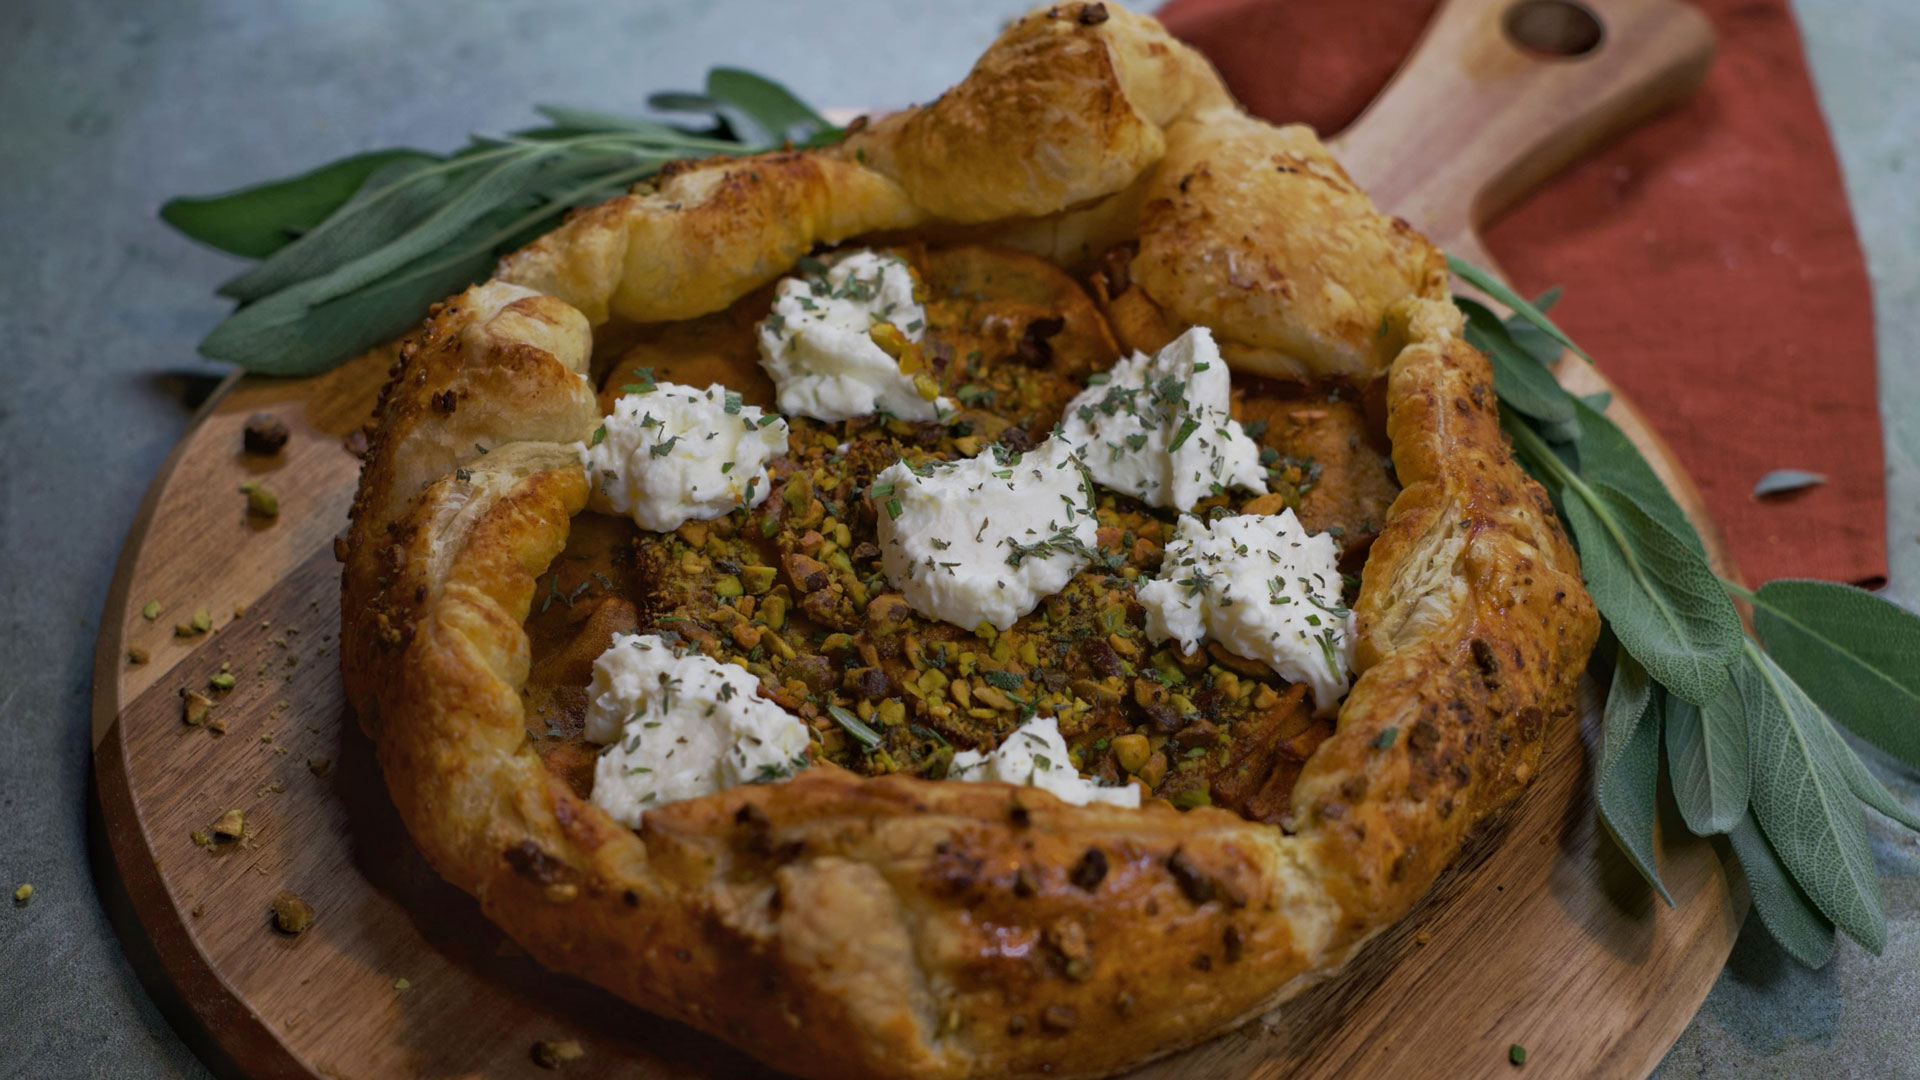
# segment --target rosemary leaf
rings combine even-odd
[[[830,717],[850,735],[870,750],[877,747],[883,742],[880,735],[848,709],[836,704],[831,704],[827,708]]]

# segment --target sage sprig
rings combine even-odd
[[[1604,414],[1605,402],[1574,397],[1550,376],[1561,346],[1575,346],[1544,314],[1486,272],[1450,257],[1455,273],[1515,312],[1503,321],[1481,302],[1461,297],[1468,340],[1490,355],[1507,431],[1522,463],[1548,488],[1577,547],[1590,590],[1612,633],[1597,662],[1614,666],[1595,778],[1598,815],[1629,860],[1664,899],[1653,842],[1663,751],[1670,793],[1688,829],[1699,836],[1724,835],[1745,873],[1760,920],[1790,955],[1815,968],[1832,958],[1836,926],[1875,953],[1886,941],[1886,921],[1860,804],[1920,831],[1920,819],[1882,787],[1834,726],[1830,716],[1908,765],[1920,767],[1920,618],[1865,590],[1823,581],[1774,581],[1754,592],[1714,574],[1699,535],[1637,448]],[[1730,596],[1751,603],[1757,639],[1745,634]]]
[[[705,92],[657,94],[648,102],[656,111],[704,115],[704,126],[688,127],[551,105],[537,108],[547,125],[503,136],[474,136],[466,147],[444,156],[406,148],[356,155],[302,175],[214,197],[174,199],[161,208],[161,218],[184,234],[218,249],[259,261],[218,289],[240,306],[201,342],[201,353],[259,374],[302,375],[320,372],[414,325],[430,304],[488,276],[497,258],[551,229],[568,210],[616,196],[674,159],[758,152],[788,143],[819,144],[842,133],[779,85],[748,72],[718,67],[709,73]]]

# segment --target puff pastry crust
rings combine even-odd
[[[833,148],[685,165],[568,223],[502,262],[496,279],[443,303],[400,352],[355,503],[343,585],[343,665],[349,691],[403,818],[427,859],[543,963],[732,1041],[783,1070],[814,1077],[1099,1076],[1181,1048],[1259,1014],[1335,968],[1425,892],[1475,824],[1510,803],[1539,765],[1544,725],[1568,722],[1598,620],[1547,497],[1515,464],[1501,432],[1488,363],[1462,340],[1440,253],[1404,223],[1379,215],[1306,127],[1273,127],[1239,113],[1207,62],[1150,21],[1110,5],[1073,3],[1036,11],[1006,30],[965,81],[932,104],[872,122]],[[854,776],[831,766],[650,811],[635,833],[581,799],[528,749],[521,694],[531,664],[525,622],[537,577],[561,550],[588,488],[573,448],[599,421],[587,374],[593,328],[612,319],[652,322],[705,315],[785,272],[816,244],[916,230],[987,236],[1075,265],[1117,240],[1138,241],[1130,272],[1164,325],[1207,324],[1238,368],[1267,375],[1384,378],[1394,464],[1403,487],[1367,560],[1358,602],[1358,683],[1294,789],[1294,833],[1212,809],[1073,807],[1029,788]]]

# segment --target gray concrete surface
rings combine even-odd
[[[0,758],[0,882],[36,884],[32,905],[0,908],[0,1075],[34,1077],[206,1075],[139,986],[98,902],[85,844],[90,652],[113,561],[142,492],[215,369],[194,357],[193,345],[223,312],[209,290],[234,263],[173,236],[153,216],[164,197],[281,175],[357,150],[402,143],[446,147],[468,129],[501,130],[529,121],[528,103],[548,101],[637,110],[649,90],[696,86],[709,63],[737,63],[776,75],[819,104],[925,100],[956,79],[1020,0],[938,5],[858,0],[831,5],[776,0],[615,4],[562,0],[446,5],[417,0],[301,0],[297,3],[14,0],[0,39],[0,334],[11,354],[0,362],[0,725],[8,743]],[[1882,373],[1893,485],[1894,588],[1910,601],[1920,596],[1920,376],[1899,333],[1920,323],[1920,211],[1914,195],[1920,128],[1920,14],[1908,0],[1799,0],[1820,85],[1839,142],[1878,290]],[[1886,955],[1876,961],[1849,945],[1825,972],[1796,970],[1759,935],[1748,935],[1700,1016],[1662,1067],[1662,1077],[1920,1076],[1920,845],[1875,821],[1875,846],[1895,920]],[[1912,805],[1920,805],[1915,776],[1881,769]]]

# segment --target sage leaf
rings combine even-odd
[[[1811,968],[1822,968],[1833,956],[1836,934],[1832,923],[1820,914],[1783,866],[1775,850],[1762,833],[1751,812],[1743,814],[1727,837],[1746,877],[1754,909],[1770,934],[1792,957]]]
[[[308,242],[321,237],[320,229],[235,281],[230,296],[263,295],[268,292],[307,304],[321,303],[381,279],[406,264],[434,254],[486,215],[514,205],[534,189],[567,177],[608,169],[610,159],[597,155],[562,156],[560,143],[531,152],[466,159],[474,164],[450,175],[446,190],[433,192],[431,208],[413,224],[396,229],[372,250],[340,260],[329,245],[317,245],[318,255],[291,266],[286,265]]]
[[[1738,615],[1699,549],[1691,546],[1620,491],[1605,483],[1578,483],[1565,498],[1563,512],[1577,540],[1588,590],[1625,650],[1642,663],[1657,681],[1692,704],[1705,705],[1727,684],[1729,666],[1739,654],[1742,632]]]
[[[410,162],[404,170],[383,170],[327,220],[255,266],[222,284],[216,292],[245,304],[334,269],[386,245],[424,218],[448,189],[485,166],[483,162],[457,158],[449,161]]]
[[[166,223],[195,240],[231,254],[257,259],[271,255],[318,225],[353,196],[375,174],[388,166],[405,163],[428,164],[439,160],[436,156],[409,149],[393,149],[351,156],[289,179],[251,186],[217,196],[175,198],[162,205],[159,215]]]
[[[465,255],[422,263],[362,289],[313,306],[279,304],[277,296],[243,309],[221,324],[200,344],[200,351],[212,359],[232,362],[255,374],[292,377],[319,373],[416,325],[429,305],[487,277],[496,259],[490,249],[469,251]]]
[[[1596,774],[1596,803],[1601,821],[1640,874],[1671,907],[1673,900],[1659,877],[1654,850],[1654,824],[1657,813],[1659,758],[1659,718],[1655,703],[1660,690],[1649,681],[1646,671],[1624,650],[1618,656],[1602,719],[1601,763]]]
[[[830,123],[779,84],[747,71],[731,68],[714,68],[707,73],[706,96],[716,102],[737,136],[744,142],[770,147],[789,141],[802,145],[820,134],[838,131]]]
[[[341,359],[414,325],[427,305],[487,276],[497,252],[528,242],[580,199],[608,194],[659,165],[651,160],[622,172],[591,177],[584,183],[525,209],[522,201],[487,215],[422,257],[377,280],[343,291],[329,287],[334,274],[296,286],[244,307],[217,326],[200,345],[200,351],[211,358],[233,362],[255,373],[275,375],[305,375],[328,369]]]
[[[1509,407],[1546,425],[1558,427],[1556,442],[1569,442],[1578,437],[1579,429],[1574,426],[1574,407],[1571,397],[1560,385],[1551,372],[1514,341],[1498,317],[1481,303],[1464,297],[1455,297],[1455,303],[1466,317],[1464,335],[1468,343],[1488,356],[1498,396]]]
[[[1912,767],[1920,768],[1920,649],[1920,617],[1882,598],[1852,586],[1816,580],[1786,579],[1767,583],[1752,596],[1755,631],[1775,659],[1826,713],[1880,749]]]
[[[1580,427],[1582,475],[1586,480],[1603,482],[1625,494],[1638,506],[1704,557],[1705,547],[1695,527],[1636,445],[1600,410],[1585,400],[1575,399],[1573,409]]]
[[[1504,320],[1504,325],[1512,341],[1536,361],[1544,366],[1552,367],[1564,351],[1559,342],[1536,326],[1524,316],[1514,315]],[[1563,290],[1558,286],[1554,286],[1535,298],[1532,303],[1535,310],[1545,315],[1560,298]]]
[[[717,114],[721,108],[721,103],[708,95],[694,92],[680,91],[665,91],[652,94],[647,99],[648,107],[657,111]]]
[[[1797,469],[1778,469],[1766,473],[1756,484],[1752,494],[1758,498],[1789,493],[1811,487],[1824,485],[1828,478],[1822,474]]]
[[[1558,343],[1590,363],[1593,359],[1547,318],[1545,314],[1490,273],[1448,253],[1447,262],[1451,272],[1481,290],[1548,335]]]
[[[794,137],[816,145],[844,135],[778,85],[749,73],[720,69],[710,74],[708,95],[661,95],[654,104],[717,114],[756,140],[756,146],[707,133],[590,110],[544,105],[538,110],[551,124],[505,136],[473,136],[464,148],[444,158],[405,149],[349,158],[302,176],[214,198],[175,200],[162,210],[163,218],[196,239],[263,260],[219,289],[242,306],[202,341],[202,353],[260,373],[290,375],[317,372],[416,323],[427,304],[486,276],[493,259],[536,237],[569,209],[617,195],[673,158],[749,152]]]
[[[1828,718],[1823,715],[1821,730],[1827,741],[1829,755],[1836,769],[1856,798],[1882,814],[1910,829],[1920,832],[1920,817],[1900,803],[1872,774]]]
[[[1749,797],[1748,736],[1743,702],[1732,679],[1703,707],[1671,694],[1665,700],[1665,737],[1671,781],[1677,805],[1690,831],[1701,836],[1728,833],[1747,812]]]
[[[650,136],[664,140],[670,140],[688,134],[668,125],[592,110],[552,105],[535,105],[535,111],[553,122],[554,128],[522,132],[522,136],[543,137],[569,137],[582,134],[619,133]]]
[[[1757,821],[1783,863],[1823,915],[1871,951],[1879,954],[1886,940],[1886,919],[1859,805],[1833,757],[1819,709],[1768,655],[1748,643],[1735,675],[1748,717],[1752,804]]]

